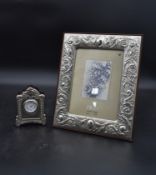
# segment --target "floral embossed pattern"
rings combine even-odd
[[[80,131],[100,135],[117,138],[128,140],[132,139],[134,112],[136,92],[140,55],[141,40],[141,36],[119,35],[107,35],[85,34],[65,34],[62,55],[62,59],[60,72],[58,89],[54,122],[54,126],[72,130]],[[120,93],[119,108],[117,115],[117,120],[113,121],[104,119],[92,118],[85,116],[74,115],[69,113],[70,94],[72,87],[71,79],[72,80],[75,62],[76,56],[75,58],[77,48],[96,49],[111,49],[122,50],[124,51],[123,64],[121,83]],[[107,84],[110,74],[109,69],[105,69],[108,73],[107,78],[100,83],[100,88]],[[86,85],[85,91],[90,97],[90,91]],[[93,68],[101,66],[103,67],[104,65],[98,65],[94,64]],[[97,89],[94,89],[92,93],[96,95],[97,93]],[[100,76],[100,78],[105,79],[104,76]],[[104,67],[99,70],[104,71]],[[107,67],[110,67],[109,63]]]

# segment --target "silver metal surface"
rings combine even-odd
[[[136,93],[137,84],[138,76],[140,51],[141,43],[141,36],[117,35],[109,35],[87,34],[65,34],[63,48],[61,66],[59,80],[57,97],[55,114],[54,119],[54,126],[72,130],[80,131],[90,133],[117,138],[128,140],[132,140],[132,135],[134,116],[134,112]],[[117,120],[111,120],[101,119],[90,117],[71,114],[67,111],[69,111],[71,84],[76,56],[76,52],[77,48],[104,49],[118,49],[124,51],[122,74],[119,105],[119,110],[117,116]]]
[[[16,126],[19,126],[23,124],[30,123],[36,123],[44,125],[46,124],[46,116],[44,113],[44,101],[45,95],[40,93],[38,90],[32,87],[28,87],[27,89],[20,94],[16,96],[17,100],[17,111],[18,113],[16,117]]]

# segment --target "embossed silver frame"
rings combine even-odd
[[[139,67],[140,57],[141,44],[142,36],[137,35],[133,36],[129,35],[118,35],[108,34],[104,35],[96,34],[78,34],[66,33],[64,36],[62,55],[57,95],[56,106],[53,125],[56,127],[59,127],[71,130],[80,131],[100,135],[128,140],[132,140],[133,123],[134,119],[134,113],[136,94]],[[121,83],[120,94],[119,107],[119,111],[117,115],[117,120],[112,120],[100,119],[86,116],[82,116],[69,113],[70,95],[71,90],[73,73],[76,56],[76,48],[97,49],[116,49],[123,50],[124,52]]]

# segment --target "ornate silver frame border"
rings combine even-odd
[[[56,127],[59,127],[72,130],[85,132],[100,135],[123,139],[128,140],[132,140],[132,136],[134,116],[134,111],[136,95],[140,57],[140,53],[142,36],[118,35],[110,35],[88,34],[78,34],[66,33],[64,36],[61,65],[59,79],[58,88],[54,121],[53,125]],[[74,67],[76,56],[76,52],[77,48],[103,49],[118,49],[124,51],[123,66],[121,82],[120,94],[119,111],[117,115],[118,119],[114,121],[110,120],[94,118],[93,117],[81,116],[69,113],[70,95]]]

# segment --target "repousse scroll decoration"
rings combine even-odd
[[[58,90],[56,106],[55,117],[54,125],[69,129],[87,132],[96,134],[125,139],[131,139],[133,123],[134,108],[136,91],[137,77],[138,73],[139,57],[141,37],[133,36],[108,35],[101,35],[79,34],[66,34],[65,36],[64,43],[62,59],[60,75]],[[72,79],[75,60],[76,52],[77,48],[105,49],[117,49],[124,50],[123,66],[122,75],[120,95],[119,111],[118,112],[117,120],[114,121],[102,119],[92,118],[84,116],[80,116],[68,113],[70,99],[71,83]]]

